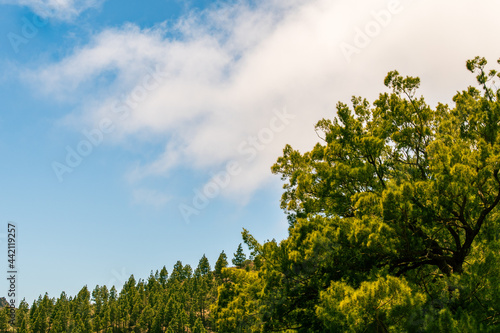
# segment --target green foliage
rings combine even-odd
[[[27,302],[26,302],[24,298],[19,305],[18,309],[16,311],[16,317],[15,324],[18,333],[26,333],[30,332],[28,328],[29,322],[29,315],[28,317],[29,310],[29,306]]]
[[[439,104],[433,109],[416,93],[421,81],[417,78],[400,76],[397,71],[389,72],[384,82],[390,92],[381,94],[373,104],[359,97],[352,97],[352,107],[338,102],[336,117],[318,121],[315,132],[323,139],[311,151],[302,153],[288,145],[271,170],[285,181],[281,205],[287,214],[290,225],[288,237],[280,242],[273,240],[260,244],[245,228],[241,236],[251,252],[248,261],[240,243],[229,268],[226,254],[222,251],[213,270],[204,254],[195,270],[178,260],[169,276],[165,266],[145,281],[131,276],[118,295],[116,287],[96,286],[91,295],[86,286],[72,299],[64,293],[56,300],[41,296],[30,307],[23,300],[16,312],[16,332],[155,332],[387,332],[498,332],[500,328],[500,149],[500,91],[491,82],[500,75],[494,70],[486,70],[487,60],[477,57],[466,63],[467,69],[475,74],[480,87],[470,87],[454,95],[454,106]],[[6,310],[0,312],[0,329],[6,330]]]
[[[205,327],[204,327],[200,318],[197,318],[195,323],[192,329],[192,333],[206,333],[207,331]]]
[[[242,244],[240,243],[235,254],[234,253],[234,257],[232,260],[233,265],[234,265],[239,268],[242,268],[246,259],[246,256],[244,252],[243,251]]]
[[[419,78],[403,78],[395,71],[388,74],[384,83],[394,91],[390,94],[382,93],[371,109],[368,102],[360,98],[352,98],[352,110],[342,102],[337,105],[337,118],[332,121],[323,119],[316,125],[316,131],[322,131],[325,145],[317,144],[312,151],[302,154],[287,146],[283,156],[273,168],[273,172],[281,174],[283,179],[288,181],[282,199],[282,207],[288,211],[292,226],[300,218],[318,216],[348,218],[374,223],[385,229],[391,240],[388,247],[383,247],[380,259],[391,266],[391,271],[399,275],[425,265],[436,266],[443,274],[462,273],[464,261],[483,225],[490,225],[492,213],[500,201],[499,184],[499,144],[497,138],[500,116],[500,103],[489,88],[485,88],[486,97],[473,87],[456,95],[454,99],[457,106],[453,109],[441,104],[434,111],[420,98],[414,97],[419,84]],[[477,61],[467,67],[483,70],[486,61]]]
[[[9,328],[10,312],[10,311],[9,307],[6,306],[0,309],[0,330],[5,331]]]
[[[372,106],[365,98],[353,97],[352,108],[339,102],[335,119],[319,121],[315,129],[322,139],[310,152],[302,153],[287,145],[272,170],[285,181],[281,205],[288,215],[290,225],[288,238],[279,243],[272,241],[261,245],[245,230],[242,237],[255,255],[255,264],[263,281],[260,313],[266,330],[287,330],[300,332],[335,331],[403,331],[420,329],[424,331],[478,331],[489,325],[498,330],[499,305],[495,296],[498,292],[496,281],[499,251],[493,250],[498,230],[498,204],[500,200],[500,142],[497,135],[500,122],[500,93],[487,84],[497,72],[485,72],[486,60],[477,58],[467,63],[468,69],[478,73],[478,81],[484,92],[471,87],[455,96],[453,109],[440,103],[434,110],[415,94],[421,81],[417,78],[403,77],[396,71],[388,73],[385,83],[392,93],[382,93]]]
[[[205,253],[202,258],[200,260],[196,271],[198,272],[197,276],[198,275],[204,276],[210,273],[211,269],[209,262],[205,255]]]
[[[261,287],[260,280],[257,272],[249,272],[244,270],[232,268],[224,268],[223,273],[225,277],[225,281],[218,287],[218,295],[216,303],[211,308],[211,314],[214,320],[214,327],[216,332],[249,332],[260,331],[261,322],[257,316],[259,300],[258,293]]]
[[[372,282],[362,282],[359,288],[355,289],[345,282],[339,281],[332,282],[331,286],[325,291],[320,293],[320,303],[316,311],[320,319],[325,323],[325,327],[330,331],[345,332],[403,332],[407,329],[405,320],[422,307],[426,300],[426,296],[421,293],[415,293],[404,279],[388,276],[379,278]]]
[[[189,267],[184,267],[181,261],[177,261],[170,276],[170,281],[174,281],[181,282],[187,278],[188,278],[188,273],[190,276],[191,270],[192,272],[190,265],[185,265]]]
[[[228,266],[227,257],[223,250],[218,258],[218,259],[215,266],[215,270],[214,272],[217,277],[220,277],[222,273],[222,269]]]

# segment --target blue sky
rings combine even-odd
[[[337,1],[333,0],[205,1],[155,0],[146,1],[112,0],[0,0],[0,175],[0,216],[4,230],[0,232],[0,241],[4,245],[8,220],[18,224],[19,301],[25,297],[29,303],[45,292],[56,298],[63,290],[74,296],[83,285],[122,285],[131,273],[137,278],[147,278],[149,272],[165,265],[170,272],[177,259],[194,267],[205,253],[213,266],[222,249],[231,257],[241,240],[242,227],[247,229],[261,241],[286,238],[288,225],[279,205],[282,182],[269,170],[287,142],[304,152],[318,141],[313,125],[323,117],[333,118],[337,101],[348,102],[353,94],[373,99],[382,91],[385,74],[392,69],[422,78],[421,92],[432,106],[438,101],[449,102],[454,93],[475,82],[465,68],[465,61],[479,54],[494,63],[500,56],[500,47],[493,41],[500,24],[496,18],[500,5],[495,1],[480,1],[472,12],[467,1]],[[7,282],[2,281],[0,296],[7,295]]]

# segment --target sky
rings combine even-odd
[[[362,96],[373,102],[381,92],[387,92],[382,80],[390,70],[422,78],[419,92],[433,108],[439,102],[452,104],[453,94],[475,84],[474,76],[465,69],[465,60],[484,55],[493,67],[500,55],[500,45],[495,38],[500,28],[498,1],[428,0],[253,0],[229,1],[175,0],[0,0],[0,263],[0,268],[7,274],[7,223],[16,224],[16,300],[31,303],[40,295],[76,294],[85,284],[91,290],[97,285],[114,285],[119,289],[130,276],[146,279],[152,271],[166,267],[170,272],[177,259],[195,268],[204,253],[213,267],[222,250],[232,259],[244,227],[260,241],[286,239],[288,224],[280,205],[283,182],[269,170],[287,144],[305,153],[319,141],[313,125],[322,118],[333,119],[337,102],[349,103],[351,96]],[[0,283],[0,296],[8,296],[9,282],[3,278]]]

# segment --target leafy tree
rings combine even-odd
[[[239,268],[242,268],[246,259],[246,256],[244,252],[243,251],[242,244],[240,243],[235,254],[234,253],[234,257],[232,260],[233,265],[234,265]]]

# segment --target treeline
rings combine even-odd
[[[218,288],[227,283],[232,283],[227,279],[229,272],[236,270],[250,270],[253,262],[247,258],[240,243],[232,259],[233,267],[228,267],[227,257],[224,251],[220,254],[213,270],[207,258],[204,254],[194,272],[190,265],[183,265],[181,261],[177,261],[170,275],[166,267],[151,273],[147,280],[136,280],[132,274],[119,293],[115,287],[97,286],[91,291],[85,285],[74,298],[63,292],[58,299],[51,298],[46,294],[34,301],[31,308],[24,299],[16,311],[16,319],[14,325],[10,325],[10,308],[4,307],[0,312],[0,331],[5,332],[33,333],[58,332],[70,332],[74,333],[93,332],[113,333],[130,332],[181,332],[200,333],[213,331],[215,327],[214,319],[211,313],[218,298]]]
[[[334,120],[323,119],[317,123],[316,132],[322,140],[311,151],[302,153],[287,145],[271,170],[285,181],[281,204],[289,219],[289,236],[279,243],[273,240],[260,244],[247,230],[242,231],[243,240],[251,251],[248,261],[240,245],[232,260],[235,267],[229,267],[224,252],[219,256],[213,271],[204,255],[194,273],[190,266],[177,263],[169,276],[165,268],[149,277],[146,281],[130,278],[119,293],[113,288],[97,287],[91,292],[85,287],[73,298],[63,295],[57,300],[42,296],[30,307],[24,301],[17,311],[16,332],[228,332],[441,332],[452,333],[475,332],[500,332],[500,91],[493,82],[500,77],[496,70],[486,70],[486,60],[478,57],[467,62],[467,69],[475,74],[480,87],[470,87],[454,96],[454,107],[439,103],[434,109],[416,94],[420,82],[419,78],[401,76],[395,71],[389,73],[384,82],[391,92],[381,94],[372,104],[359,97],[352,97],[352,107],[339,102]],[[6,327],[6,313],[2,313],[2,327]]]
[[[233,260],[234,268],[227,268],[228,264],[226,254],[222,251],[213,271],[207,258],[204,254],[194,272],[190,265],[183,265],[179,260],[175,265],[170,275],[165,267],[149,276],[147,280],[140,279],[136,281],[133,274],[118,293],[115,287],[97,286],[91,291],[85,285],[75,297],[69,297],[63,292],[57,299],[42,295],[30,306],[23,300],[17,309],[15,325],[9,325],[10,311],[6,306],[0,313],[0,328],[3,332],[14,331],[22,333],[67,332],[157,332],[186,332],[199,333],[211,331],[213,327],[213,319],[209,313],[218,296],[217,290],[224,282],[223,269],[234,270],[243,268],[248,262],[240,244]]]

